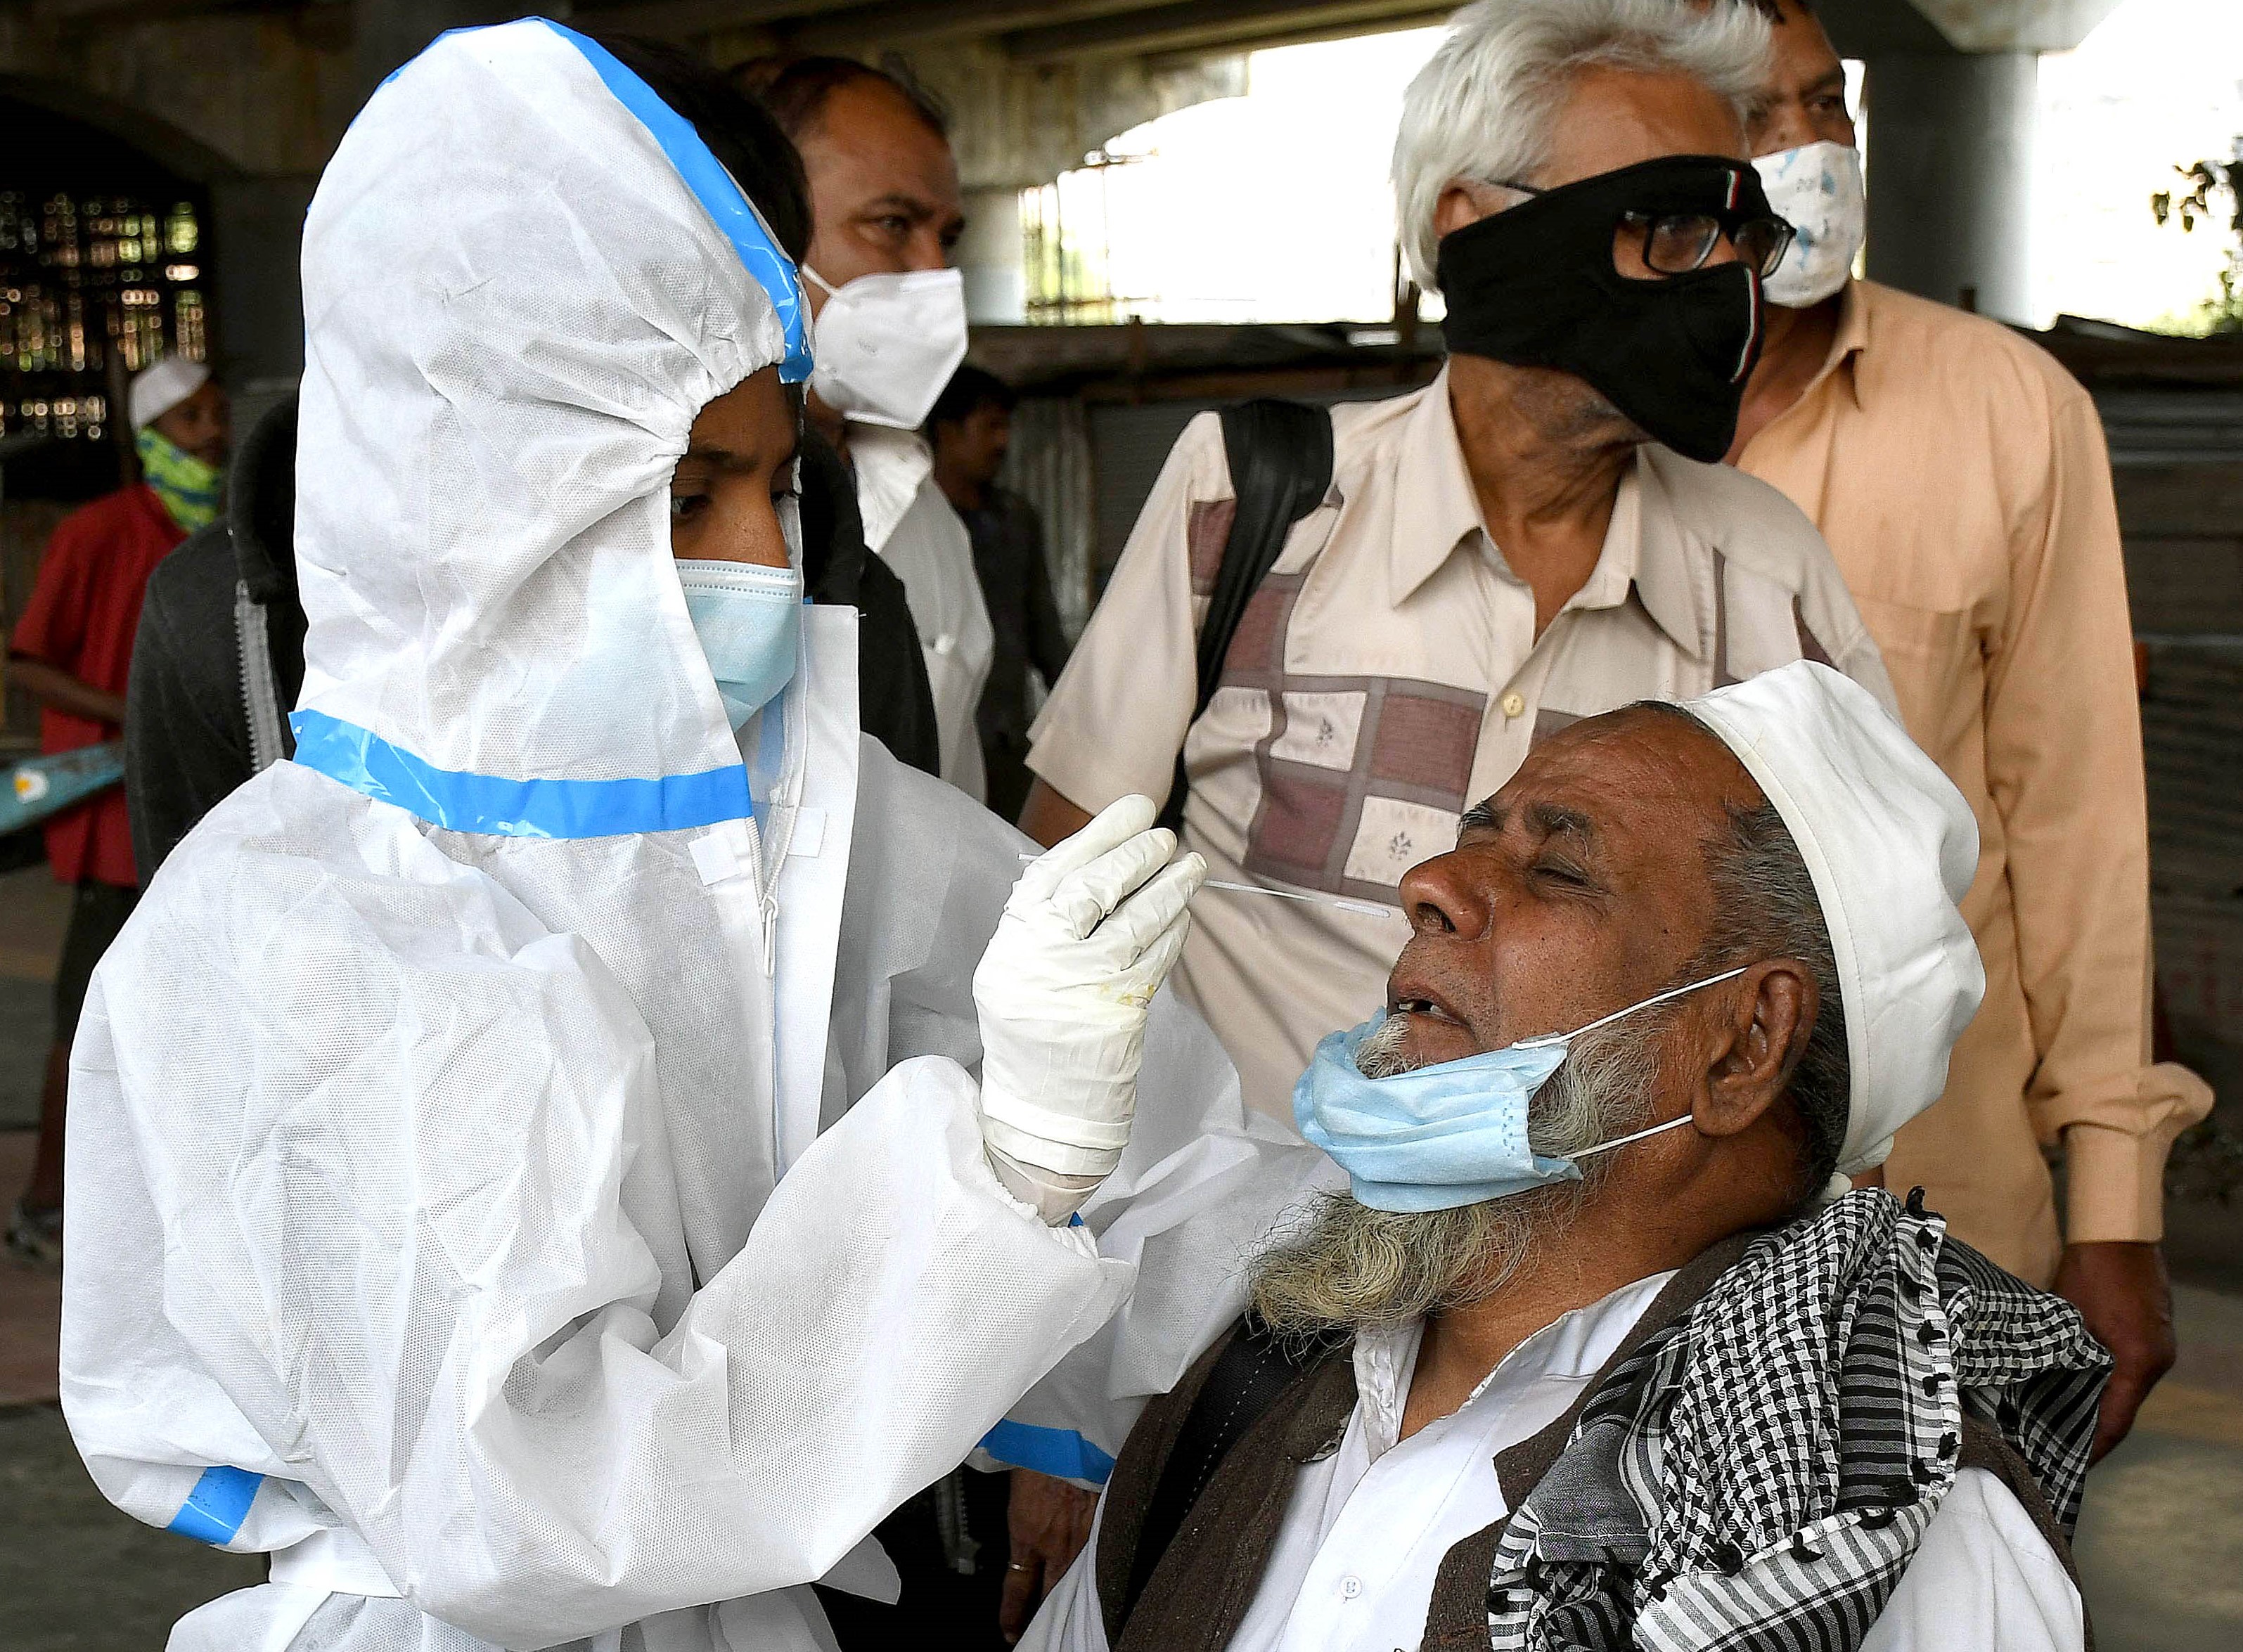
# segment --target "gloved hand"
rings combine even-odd
[[[1031,1173],[1047,1220],[1063,1219],[1118,1163],[1132,1125],[1145,1024],[1152,998],[1181,951],[1189,924],[1185,905],[1206,877],[1205,862],[1195,853],[1175,859],[1175,834],[1151,827],[1158,811],[1151,800],[1126,796],[1024,870],[973,978],[983,1047],[981,1111],[984,1138],[1002,1180],[1021,1192],[1004,1161]]]

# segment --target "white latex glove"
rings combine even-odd
[[[1189,924],[1186,905],[1206,876],[1205,862],[1195,853],[1175,859],[1175,834],[1151,827],[1158,811],[1150,799],[1125,796],[1024,870],[973,978],[983,1047],[982,1132],[1002,1179],[1020,1191],[998,1155],[1027,1171],[1040,1191],[1067,1190],[1077,1205],[1119,1161],[1133,1123],[1144,1028],[1152,999],[1180,953]],[[1047,1220],[1054,1219],[1050,1199],[1038,1198]]]

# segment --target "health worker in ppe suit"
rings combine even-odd
[[[378,91],[347,134],[307,216],[297,549],[309,628],[295,751],[219,804],[175,850],[95,978],[73,1061],[63,1403],[101,1489],[138,1518],[238,1552],[273,1552],[272,1581],[190,1614],[174,1649],[807,1649],[825,1643],[810,1581],[880,1595],[895,1575],[866,1534],[900,1500],[957,1464],[1040,1378],[1039,1412],[995,1434],[1108,1450],[1238,1296],[1164,1265],[1168,1307],[1116,1309],[1158,1245],[1236,1259],[1222,1224],[1301,1169],[1242,1132],[1236,1082],[1206,1031],[1157,992],[1201,874],[1135,799],[1021,872],[1016,834],[858,734],[853,610],[804,607],[788,474],[807,352],[794,268],[697,130],[597,43],[535,19],[446,37]],[[1141,1065],[1148,1119],[1130,1139]],[[1216,1239],[1179,1238],[1208,1209]]]

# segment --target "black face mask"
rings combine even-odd
[[[1438,245],[1438,278],[1447,307],[1443,330],[1449,351],[1578,374],[1651,436],[1693,460],[1718,462],[1733,440],[1742,392],[1762,342],[1762,298],[1757,276],[1741,261],[1648,279],[1622,276],[1614,265],[1615,237],[1626,212],[1712,214],[1728,232],[1749,218],[1771,215],[1760,180],[1752,166],[1721,158],[1684,156],[1655,159],[1562,185],[1450,233]]]

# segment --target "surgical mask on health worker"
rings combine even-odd
[[[795,673],[798,658],[803,579],[791,561],[781,507],[793,496],[798,420],[796,400],[779,381],[778,368],[764,368],[705,405],[697,416],[670,485],[670,534],[685,601],[732,727],[737,730],[783,689]]]

